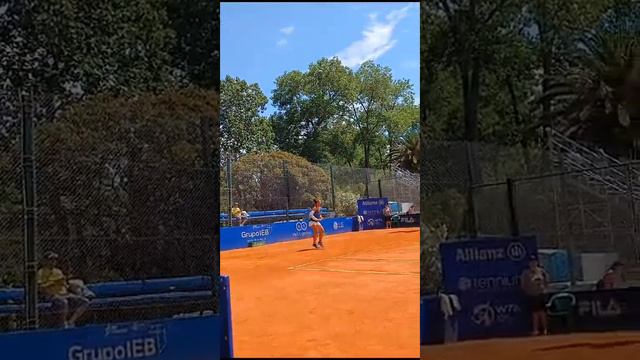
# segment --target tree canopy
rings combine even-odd
[[[391,69],[368,61],[355,70],[345,66],[336,58],[323,58],[309,65],[307,71],[288,71],[275,79],[275,86],[270,99],[276,110],[265,123],[262,116],[266,99],[256,84],[250,85],[241,79],[228,77],[223,81],[222,97],[222,130],[225,138],[229,140],[229,151],[236,154],[243,154],[267,149],[273,145],[277,149],[301,156],[312,162],[318,163],[329,162],[340,165],[386,168],[400,162],[392,154],[406,143],[406,138],[417,129],[419,109],[414,103],[414,96],[411,85],[407,80],[394,78]],[[246,145],[231,145],[231,142],[241,142]]]

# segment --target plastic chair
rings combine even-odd
[[[573,294],[566,292],[561,292],[551,296],[546,305],[547,313],[551,318],[560,320],[563,324],[565,329],[571,332],[574,328],[574,310],[576,303],[576,299]]]

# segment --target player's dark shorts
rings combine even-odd
[[[544,294],[540,295],[528,295],[527,297],[531,312],[545,311],[546,309],[546,298]]]
[[[387,215],[384,216],[385,222],[387,222],[391,221],[392,217],[393,216]]]

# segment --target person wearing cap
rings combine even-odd
[[[56,253],[49,251],[44,254],[42,263],[43,265],[37,274],[39,290],[45,299],[51,302],[56,313],[59,317],[59,325],[66,327],[74,327],[76,322],[88,308],[89,300],[85,297],[70,292],[69,288],[69,284],[66,277],[62,271],[56,267],[58,256]],[[70,309],[74,310],[69,317]]]
[[[532,332],[533,336],[541,334],[548,335],[548,324],[546,310],[546,302],[545,291],[548,285],[548,281],[549,277],[546,271],[540,266],[536,255],[530,255],[528,266],[523,272],[521,276],[521,287],[527,297],[532,317],[533,330]]]
[[[232,218],[238,220],[238,224],[241,226],[245,224],[247,220],[248,216],[247,212],[240,209],[239,203],[235,203],[234,206],[231,211]]]
[[[624,268],[624,264],[619,261],[615,261],[608,269],[603,275],[601,279],[598,284],[598,289],[613,289],[620,288],[624,287],[625,283],[624,274],[623,275]]]

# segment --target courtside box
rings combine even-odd
[[[188,360],[216,359],[233,357],[229,296],[229,282],[227,277],[221,277],[219,285],[221,290],[220,297],[220,314],[113,324],[85,326],[71,329],[61,329],[22,331],[0,335],[1,360],[84,360],[103,359]]]

